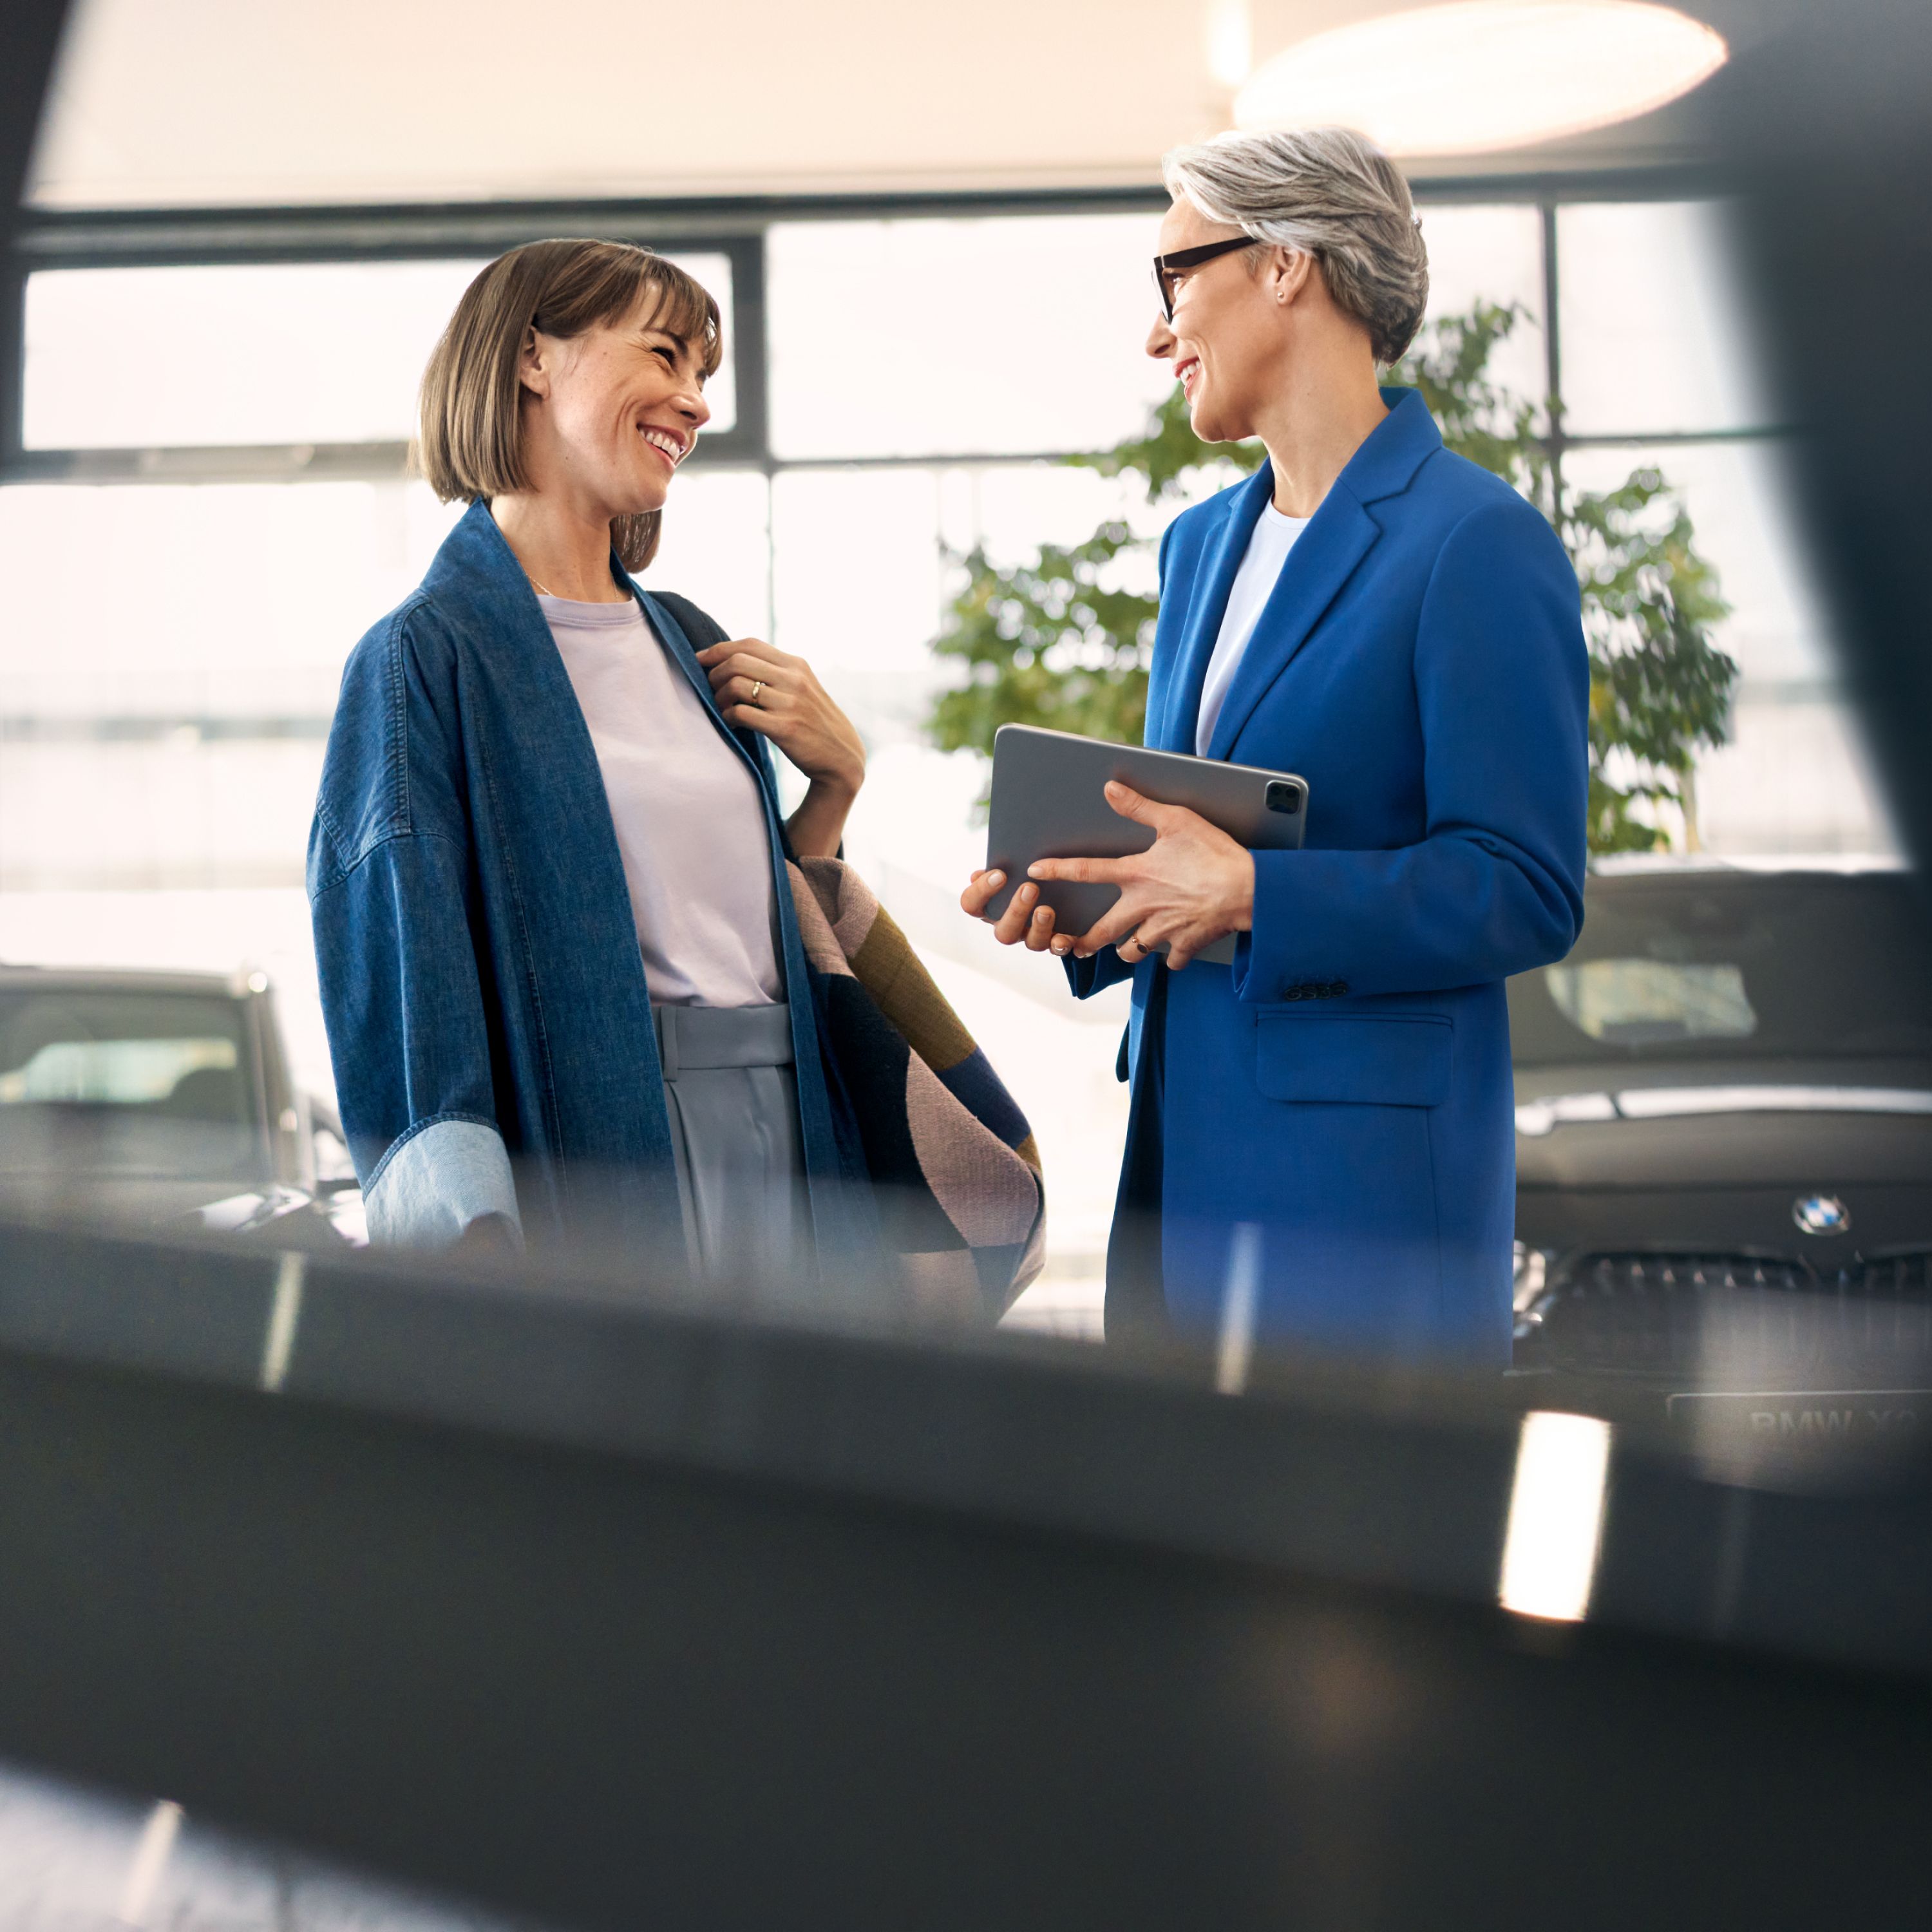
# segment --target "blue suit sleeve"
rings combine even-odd
[[[309,850],[309,886],[320,992],[344,1130],[362,1186],[372,1241],[384,1245],[444,1246],[482,1216],[495,1215],[520,1229],[514,1182],[494,1102],[489,1031],[470,917],[468,850],[456,804],[453,752],[400,625],[373,635],[351,659],[331,736]]]
[[[1120,960],[1117,950],[1110,945],[1088,959],[1064,958],[1070,988],[1076,999],[1086,999],[1109,986],[1132,979],[1134,969]]]
[[[1238,945],[1234,979],[1238,996],[1250,1003],[1275,1003],[1298,985],[1338,982],[1354,994],[1419,993],[1492,982],[1562,958],[1581,932],[1586,827],[1588,664],[1574,573],[1556,536],[1533,506],[1520,500],[1484,506],[1453,529],[1441,550],[1420,609],[1414,672],[1424,746],[1426,836],[1416,844],[1390,850],[1314,850],[1257,854],[1253,929]]]

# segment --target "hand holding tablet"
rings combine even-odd
[[[994,924],[1001,942],[1085,956],[1112,944],[1130,965],[1150,952],[1166,952],[1177,969],[1196,957],[1227,963],[1251,916],[1254,850],[1298,848],[1306,818],[1307,785],[1297,776],[1114,744],[1028,727],[1006,726],[997,734],[986,870],[976,874],[961,898],[963,910]]]

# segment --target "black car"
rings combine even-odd
[[[1509,994],[1517,1106],[1517,1365],[1522,1369],[1646,1379],[1676,1396],[1736,1401],[1740,1427],[1807,1434],[1897,1426],[1883,1404],[1842,1403],[1826,1397],[1932,1388],[1932,926],[1917,879],[1899,870],[1760,872],[1703,866],[1652,866],[1592,878],[1583,938],[1565,962],[1513,981]]]
[[[257,970],[234,976],[14,967],[0,968],[0,1211],[147,1226],[200,1228],[296,1246],[334,1246],[360,1239],[360,1203],[339,1126],[331,1110],[298,1092],[290,1080],[268,980]]]

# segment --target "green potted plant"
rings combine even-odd
[[[1591,662],[1589,841],[1592,853],[1645,851],[1670,845],[1673,824],[1684,849],[1699,848],[1694,773],[1698,752],[1724,742],[1736,663],[1711,641],[1712,628],[1727,613],[1712,566],[1697,551],[1690,518],[1658,470],[1640,466],[1615,488],[1596,494],[1563,488],[1532,404],[1508,392],[1489,373],[1492,352],[1524,318],[1516,306],[1479,302],[1468,313],[1434,323],[1389,380],[1420,389],[1450,448],[1505,478],[1549,516],[1576,569]],[[1129,742],[1140,740],[1158,600],[1146,583],[1151,541],[1114,519],[1072,547],[1044,546],[1032,560],[1003,569],[977,548],[961,558],[967,578],[933,650],[964,674],[933,703],[928,735],[942,749],[969,748],[988,756],[999,725],[1022,722]],[[1145,434],[1108,451],[1065,459],[1110,476],[1132,476],[1155,506],[1180,494],[1196,472],[1220,467],[1231,481],[1265,460],[1259,444],[1208,447],[1193,436],[1178,389],[1154,412]]]

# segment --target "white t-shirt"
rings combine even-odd
[[[1235,578],[1204,682],[1196,729],[1196,754],[1207,755],[1218,717],[1258,622],[1292,548],[1310,520],[1286,516],[1264,504]]]
[[[774,940],[774,886],[764,810],[757,780],[718,730],[694,688],[649,628],[638,603],[585,603],[540,595],[540,602],[590,730],[614,820],[652,1000],[660,1004],[740,1007],[774,1004],[784,998]]]

